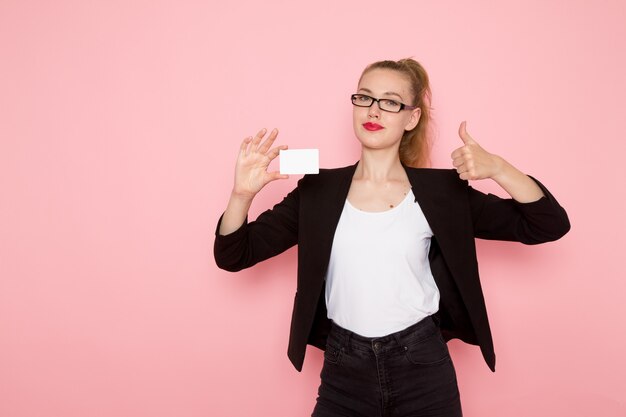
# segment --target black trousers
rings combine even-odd
[[[317,401],[312,417],[392,417],[408,416],[433,417],[461,417],[462,413],[455,370],[447,348],[435,319],[428,317],[402,331],[378,338],[366,338],[333,324],[328,338]]]

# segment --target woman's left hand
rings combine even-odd
[[[464,121],[460,124],[459,131],[459,135],[464,144],[462,147],[458,148],[452,152],[451,156],[453,160],[453,164],[462,180],[477,180],[489,178],[494,178],[500,171],[502,167],[502,159],[498,156],[485,151],[466,131],[466,122]]]

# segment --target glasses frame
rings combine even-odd
[[[385,98],[375,98],[371,96],[364,94],[355,93],[351,95],[351,101],[354,106],[366,108],[372,107],[374,103],[377,103],[379,110],[394,113],[398,113],[403,110],[412,110],[418,108],[418,106],[413,106],[405,104],[396,100]],[[381,100],[388,100],[400,103],[400,107],[397,111],[382,109],[380,103]],[[371,99],[373,101],[368,105],[364,105],[356,104],[354,100],[358,97],[366,97]]]

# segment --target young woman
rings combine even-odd
[[[305,176],[284,200],[248,224],[246,215],[254,197],[268,182],[288,177],[266,169],[284,146],[272,147],[279,132],[263,130],[243,141],[237,160],[234,186],[226,209],[217,227],[214,251],[217,266],[230,271],[242,270],[298,244],[298,281],[293,310],[288,355],[297,370],[301,370],[307,343],[325,350],[319,392],[313,416],[458,416],[462,414],[455,372],[445,341],[456,338],[479,346],[489,367],[495,371],[495,355],[478,272],[474,238],[507,240],[533,244],[557,240],[570,229],[566,212],[542,184],[519,171],[504,159],[485,150],[467,134],[464,121],[458,130],[463,145],[452,153],[453,170],[428,169],[429,150],[427,138],[430,96],[428,77],[422,66],[412,59],[375,62],[364,70],[352,99],[354,132],[361,145],[361,159],[354,165]],[[503,199],[474,190],[466,181],[490,178],[501,186],[512,198]]]

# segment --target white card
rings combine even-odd
[[[319,174],[319,149],[294,149],[292,150],[280,150],[279,154],[280,168],[280,174]]]

